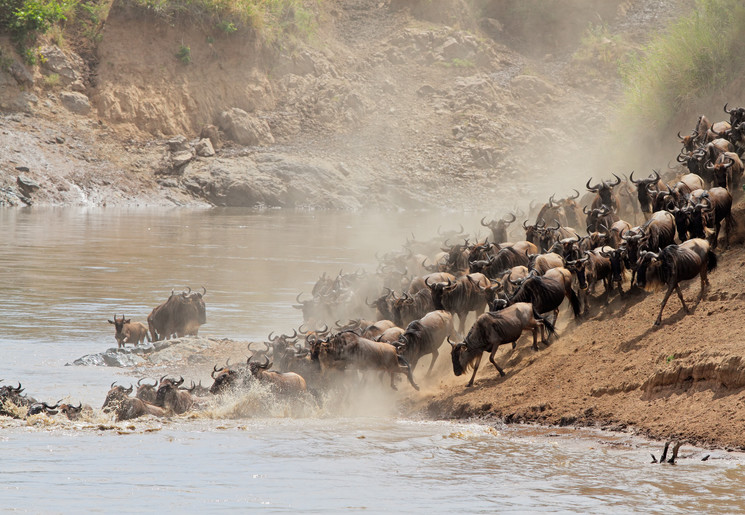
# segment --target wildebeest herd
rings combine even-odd
[[[267,342],[250,344],[246,363],[213,365],[210,388],[164,376],[153,384],[138,382],[137,389],[112,384],[103,406],[122,420],[148,414],[158,416],[188,412],[224,394],[262,383],[279,396],[321,400],[324,389],[341,381],[360,381],[360,371],[375,371],[395,389],[398,375],[404,375],[413,389],[419,389],[413,371],[421,358],[430,355],[426,376],[431,374],[443,342],[450,342],[453,373],[458,376],[473,368],[468,386],[472,386],[481,359],[485,351],[501,376],[506,374],[494,358],[500,345],[516,343],[525,330],[533,334],[533,350],[538,350],[538,332],[542,343],[547,346],[555,332],[560,308],[566,300],[577,324],[593,309],[601,309],[615,295],[625,298],[632,289],[666,288],[655,324],[660,326],[665,305],[674,290],[688,314],[679,283],[700,277],[702,298],[708,283],[707,273],[716,267],[720,226],[724,223],[724,243],[728,247],[733,224],[732,203],[742,195],[743,153],[745,149],[745,108],[730,109],[724,108],[730,119],[712,124],[702,115],[689,136],[678,135],[683,147],[677,158],[679,166],[641,178],[630,176],[585,183],[588,192],[582,199],[579,191],[560,199],[553,194],[544,205],[531,205],[527,215],[518,209],[497,220],[480,221],[491,233],[483,238],[466,234],[462,226],[456,231],[438,231],[438,237],[425,241],[407,239],[402,251],[376,256],[380,265],[375,273],[360,272],[319,277],[308,298],[299,293],[295,307],[303,312],[303,323],[291,335],[270,333]],[[147,316],[147,325],[114,315],[115,337],[119,346],[198,334],[199,326],[207,322],[203,291],[174,293]],[[0,387],[0,401],[26,407],[29,414],[62,412],[70,418],[78,417],[84,406],[40,403],[24,396],[20,385]],[[466,333],[467,319],[472,313],[476,318]],[[2,408],[2,415],[18,412]],[[595,294],[602,282],[603,295]]]

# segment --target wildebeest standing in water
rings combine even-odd
[[[123,348],[127,342],[136,346],[146,341],[144,340],[151,341],[150,337],[148,333],[148,329],[142,322],[131,322],[131,319],[125,319],[124,314],[119,320],[115,313],[114,320],[108,320],[109,323],[115,325],[115,338],[118,344],[118,348]]]
[[[717,257],[710,249],[709,243],[705,239],[695,238],[686,241],[679,245],[669,245],[658,253],[648,252],[641,252],[638,262],[637,285],[643,288],[649,288],[658,285],[667,285],[668,289],[663,299],[659,314],[654,325],[660,325],[663,310],[673,290],[675,290],[683,306],[685,313],[690,314],[679,286],[680,281],[693,279],[699,274],[701,278],[701,290],[699,298],[703,298],[705,287],[709,284],[707,272],[713,270],[717,264]]]
[[[519,339],[523,331],[530,329],[533,334],[533,349],[537,351],[537,335],[539,327],[545,326],[549,336],[554,333],[554,326],[545,318],[540,316],[531,303],[521,302],[512,305],[500,311],[483,313],[477,320],[462,343],[454,344],[448,340],[452,347],[451,356],[455,375],[459,376],[465,372],[469,366],[473,366],[473,373],[467,386],[472,386],[483,352],[490,352],[489,360],[502,376],[506,375],[493,358],[500,345],[515,342]]]
[[[203,286],[203,293],[187,291],[177,294],[172,293],[166,302],[153,309],[147,319],[152,341],[157,341],[163,339],[169,339],[175,335],[178,337],[198,335],[199,327],[206,323],[206,308],[203,298],[207,292]]]

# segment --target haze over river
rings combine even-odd
[[[644,445],[627,437],[601,433],[586,438],[573,431],[553,432],[514,426],[496,428],[474,424],[402,420],[395,408],[367,410],[365,404],[342,417],[316,408],[295,419],[279,408],[273,417],[237,417],[215,409],[205,416],[118,423],[101,414],[79,423],[44,418],[32,424],[5,419],[0,421],[0,495],[4,509],[47,513],[80,511],[133,512],[257,509],[287,512],[487,512],[510,511],[595,512],[743,512],[744,462],[715,451],[706,463],[689,447],[677,466],[650,465],[649,450],[659,455],[661,444]],[[27,393],[51,402],[64,398],[100,406],[112,380],[126,384],[135,378],[128,369],[64,366],[78,357],[114,346],[112,319],[115,313],[143,321],[151,309],[169,296],[171,289],[207,287],[207,321],[199,335],[241,339],[263,339],[271,331],[289,331],[301,322],[300,312],[291,307],[299,290],[309,291],[319,275],[376,268],[374,253],[397,249],[412,232],[421,240],[435,236],[438,225],[455,230],[460,222],[472,233],[479,229],[479,213],[360,213],[224,210],[0,209],[0,347],[0,376],[6,383],[22,381]]]

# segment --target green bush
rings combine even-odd
[[[653,40],[621,67],[621,73],[625,83],[625,109],[627,115],[658,127],[665,127],[675,115],[679,111],[693,100],[710,94],[740,76],[745,68],[745,53],[742,48],[745,37],[745,4],[740,0],[697,0],[693,13],[680,19],[665,32]]]
[[[77,0],[0,0],[0,27],[8,32],[21,48],[33,43],[38,35],[43,34],[49,30],[52,25],[64,20],[77,3]]]
[[[177,51],[176,56],[183,64],[189,64],[191,61],[191,56],[190,47],[182,44],[179,48],[178,53]]]

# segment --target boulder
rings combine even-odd
[[[214,149],[210,139],[206,138],[202,138],[195,146],[195,151],[198,156],[205,157],[211,157],[215,155]]]
[[[74,113],[83,115],[91,113],[91,106],[88,97],[81,93],[77,92],[69,92],[65,91],[60,93],[60,101],[67,109]]]
[[[172,166],[174,170],[179,170],[192,160],[193,156],[190,150],[179,152],[172,154],[171,159]]]
[[[166,142],[170,151],[175,153],[189,151],[190,153],[190,147],[188,141],[186,137],[182,135],[178,135],[171,138]]]
[[[28,196],[40,188],[39,184],[33,180],[25,176],[19,175],[16,180],[16,182],[21,192],[26,196]]]
[[[65,52],[55,45],[43,46],[40,52],[44,57],[42,64],[42,70],[46,73],[55,73],[60,77],[60,81],[64,86],[79,81],[82,85],[82,80],[85,73],[86,66],[82,58],[73,52]]]
[[[274,143],[274,139],[267,123],[256,116],[248,113],[238,108],[232,108],[220,114],[219,121],[219,127],[225,133],[227,137],[234,141],[243,145],[252,146]]]

